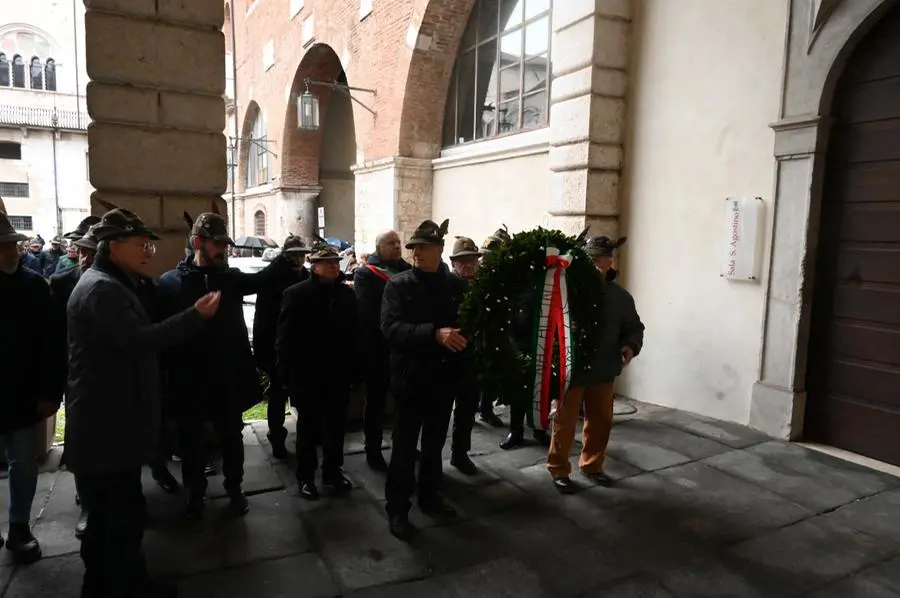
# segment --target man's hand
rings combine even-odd
[[[194,307],[203,319],[209,319],[214,316],[219,306],[221,295],[221,291],[217,291],[205,294],[195,302]]]
[[[630,363],[634,357],[634,353],[632,349],[627,346],[623,346],[621,349],[622,358],[623,362],[623,367],[627,367]]]
[[[50,401],[39,399],[37,407],[38,414],[42,419],[46,419],[52,416],[58,411],[59,407],[57,403]]]
[[[464,350],[467,345],[467,339],[459,333],[459,329],[451,328],[441,328],[436,331],[435,336],[437,343],[453,352],[458,352]]]

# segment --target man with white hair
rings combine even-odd
[[[353,284],[358,306],[361,341],[364,353],[368,358],[366,377],[367,395],[364,414],[365,445],[368,465],[372,470],[387,472],[387,464],[381,451],[383,416],[390,379],[389,351],[381,331],[381,320],[382,298],[387,281],[394,275],[410,269],[410,265],[402,259],[402,248],[399,235],[391,229],[376,236],[376,251],[369,256],[365,265],[355,271]]]

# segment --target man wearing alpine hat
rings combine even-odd
[[[207,421],[212,422],[222,453],[224,484],[230,507],[235,515],[242,516],[248,512],[249,504],[242,490],[244,453],[242,412],[262,400],[262,392],[243,314],[243,299],[245,295],[257,294],[266,287],[268,273],[247,274],[227,266],[228,247],[234,243],[228,234],[226,220],[219,214],[207,211],[194,219],[190,239],[192,252],[181,260],[175,269],[162,275],[157,283],[162,315],[178,313],[209,292],[221,291],[221,307],[200,333],[170,348],[165,355],[164,371],[173,400],[169,403],[178,426],[178,440],[182,462],[182,481],[188,492],[187,517],[194,519],[202,517],[206,509],[208,447],[204,428]]]
[[[278,323],[284,292],[292,286],[307,279],[310,273],[304,265],[310,250],[299,236],[290,234],[283,243],[281,252],[264,270],[271,282],[257,295],[254,315],[252,345],[257,368],[269,377],[267,415],[269,430],[268,435],[274,458],[283,459],[287,457],[286,443],[287,431],[284,426],[287,395],[284,384],[277,371],[275,347]]]
[[[160,423],[160,386],[157,352],[198,333],[219,308],[219,294],[208,292],[180,312],[159,323],[153,323],[140,296],[142,281],[156,248],[157,235],[132,211],[117,208],[107,212],[93,230],[98,243],[94,265],[83,273],[68,302],[67,313],[69,348],[66,442],[67,461],[88,514],[88,525],[82,541],[81,554],[85,568],[82,598],[118,596],[175,596],[174,590],[149,583],[141,549],[146,513],[140,470],[157,448]]]
[[[386,504],[390,533],[402,540],[409,540],[416,530],[409,521],[410,498],[416,490],[416,453],[421,431],[421,455],[417,492],[419,508],[427,515],[437,518],[453,518],[457,513],[440,495],[442,476],[442,451],[446,438],[453,402],[462,389],[465,372],[467,340],[459,328],[459,308],[466,292],[466,282],[451,274],[441,259],[449,223],[446,219],[440,226],[427,219],[415,231],[405,246],[413,252],[414,268],[391,277],[385,286],[382,310],[382,330],[390,350],[391,386],[396,411],[392,453],[386,481]]]
[[[351,363],[358,362],[361,351],[356,299],[352,289],[344,281],[338,250],[318,237],[308,257],[313,269],[309,279],[294,285],[285,291],[279,319],[276,346],[277,361],[280,377],[288,387],[292,404],[298,409],[297,454],[297,478],[300,485],[300,495],[309,501],[320,498],[314,477],[318,468],[317,441],[321,431],[322,445],[322,483],[336,494],[344,494],[353,487],[342,471],[345,425],[352,387],[362,380],[364,373],[358,368],[345,369],[341,356],[346,355]]]
[[[586,476],[600,485],[609,486],[613,481],[604,471],[604,461],[613,421],[614,381],[640,352],[643,344],[644,326],[637,312],[634,300],[628,291],[615,282],[616,272],[612,267],[616,251],[626,242],[625,236],[615,241],[600,235],[589,240],[585,250],[608,282],[605,302],[602,308],[603,330],[598,349],[589,368],[576,378],[552,421],[552,436],[547,466],[555,487],[560,493],[567,494],[575,491],[575,486],[569,477],[571,468],[570,458],[579,412],[583,404],[584,412],[583,439],[579,467]]]

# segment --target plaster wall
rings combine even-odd
[[[621,261],[624,283],[633,294],[647,328],[644,351],[624,375],[618,391],[631,397],[743,423],[749,422],[752,386],[758,378],[765,285],[761,282],[730,282],[720,277],[720,255],[726,232],[723,220],[724,199],[735,196],[763,197],[770,220],[774,181],[773,132],[768,125],[778,119],[787,14],[786,3],[742,0],[696,0],[689,3],[647,0],[635,22],[637,36],[633,46],[625,172],[625,230],[629,240]]]

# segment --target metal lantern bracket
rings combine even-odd
[[[371,108],[352,95],[350,92],[353,91],[369,93],[373,95],[377,95],[376,90],[371,89],[354,87],[336,82],[332,82],[320,81],[307,78],[304,81],[308,91],[309,86],[314,85],[323,86],[338,90],[347,94],[351,100],[355,102],[375,117],[376,112]]]
[[[250,138],[242,137],[237,138],[228,138],[233,139],[237,142],[229,145],[225,148],[231,152],[239,151],[239,143],[247,141],[251,147],[254,145],[263,149],[269,154],[277,158],[278,154],[269,149],[270,148],[263,144],[274,143],[275,140],[267,139],[268,138],[260,139],[249,137]]]

